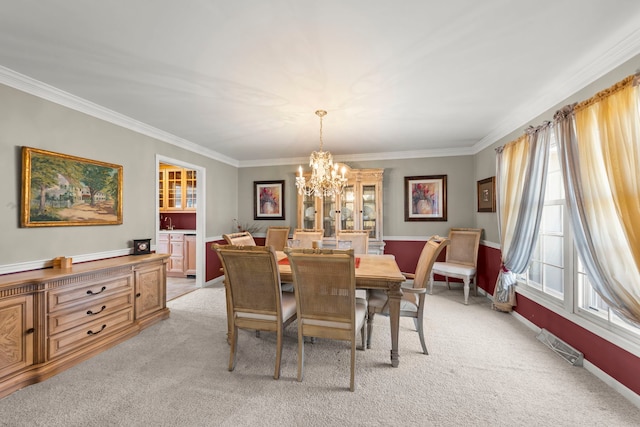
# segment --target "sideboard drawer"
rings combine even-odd
[[[127,327],[134,323],[134,314],[133,306],[125,310],[121,310],[117,312],[99,319],[89,322],[64,332],[50,336],[48,346],[49,359],[51,359],[83,346],[90,344],[95,341],[99,341],[110,334]]]
[[[69,308],[77,304],[90,304],[99,303],[104,298],[119,292],[127,290],[133,292],[134,277],[132,273],[128,275],[86,284],[71,288],[64,288],[48,291],[48,309],[49,313]]]
[[[128,291],[112,295],[108,295],[88,304],[84,304],[80,307],[75,307],[69,310],[61,311],[57,311],[48,316],[48,331],[50,335],[62,332],[66,330],[86,323],[87,322],[99,319],[123,309],[128,308],[133,306],[133,292]]]

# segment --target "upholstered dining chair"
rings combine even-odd
[[[286,248],[293,275],[297,307],[298,325],[298,381],[302,381],[304,369],[304,337],[313,337],[349,341],[351,345],[350,391],[355,391],[355,360],[357,331],[361,333],[363,350],[365,342],[366,301],[356,300],[355,293],[355,264],[353,250],[311,249],[296,249]]]
[[[265,242],[265,246],[273,246],[276,251],[282,251],[287,244],[290,228],[289,226],[269,226],[267,230]]]
[[[369,233],[365,230],[343,230],[338,232],[337,236],[338,246],[341,241],[351,241],[351,247],[354,251],[354,254],[368,254],[368,245]]]
[[[220,258],[225,274],[225,282],[228,292],[228,299],[231,304],[230,319],[231,325],[229,371],[234,371],[237,355],[238,330],[243,329],[261,331],[271,331],[276,333],[276,357],[274,379],[279,379],[283,342],[283,331],[286,326],[296,319],[297,314],[294,294],[281,292],[281,284],[276,255],[273,247],[263,246],[250,246],[222,245],[214,244],[214,249]]]
[[[299,248],[312,248],[314,241],[322,240],[324,229],[294,229],[293,239],[299,241]]]
[[[408,280],[401,285],[403,294],[400,306],[400,316],[413,318],[415,327],[418,333],[423,352],[424,354],[428,354],[424,336],[423,320],[427,280],[429,280],[431,271],[435,261],[442,250],[450,243],[448,239],[443,238],[439,236],[433,236],[425,243],[418,260],[414,274],[407,273],[403,273]],[[388,299],[385,291],[377,290],[372,290],[369,295],[368,308],[367,343],[367,348],[370,348],[373,325],[375,314],[389,315]]]
[[[447,285],[450,290],[449,278],[463,279],[464,293],[464,303],[468,305],[468,299],[471,282],[473,284],[477,297],[477,257],[482,229],[472,228],[451,228],[449,232],[449,239],[451,243],[447,249],[444,262],[435,262],[430,280],[430,288],[429,292],[432,293],[433,285],[433,275],[437,274],[445,277]]]
[[[232,233],[223,235],[224,240],[229,244],[233,245],[248,246],[256,246],[255,240],[250,232],[244,231],[242,232]]]

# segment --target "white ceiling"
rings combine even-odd
[[[456,0],[438,1],[330,0],[325,2],[305,0],[46,0],[0,0],[0,67],[0,81],[48,97],[168,141],[239,166],[298,163],[319,145],[319,120],[314,110],[327,109],[323,130],[324,146],[340,160],[376,159],[476,153],[640,52],[640,0]]]

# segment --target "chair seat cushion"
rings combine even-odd
[[[384,307],[387,302],[387,296],[386,291],[380,290],[372,290],[370,293],[368,302],[373,311],[380,312],[384,314],[388,314],[388,306]],[[408,311],[417,312],[418,308],[417,304],[418,302],[417,295],[404,292],[400,302],[400,311]]]
[[[283,292],[281,297],[282,309],[282,313],[283,321],[287,322],[286,321],[297,314],[296,307],[296,303],[295,294],[292,292]]]
[[[469,278],[475,275],[476,271],[476,267],[453,263],[441,262],[435,262],[431,271],[435,274],[440,274],[445,276],[463,278]]]

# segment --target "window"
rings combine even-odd
[[[557,145],[552,133],[544,204],[540,227],[534,252],[528,270],[518,277],[519,286],[529,291],[527,295],[540,302],[545,301],[566,312],[575,314],[616,334],[640,343],[640,329],[626,322],[616,315],[595,291],[591,285],[589,278],[575,249],[566,212],[564,189]]]
[[[558,301],[562,301],[564,297],[565,283],[567,284],[565,254],[570,252],[565,244],[566,228],[567,230],[564,200],[564,191],[557,147],[552,136],[552,144],[550,152],[544,203],[540,228],[533,256],[528,269],[519,279],[528,286]]]

